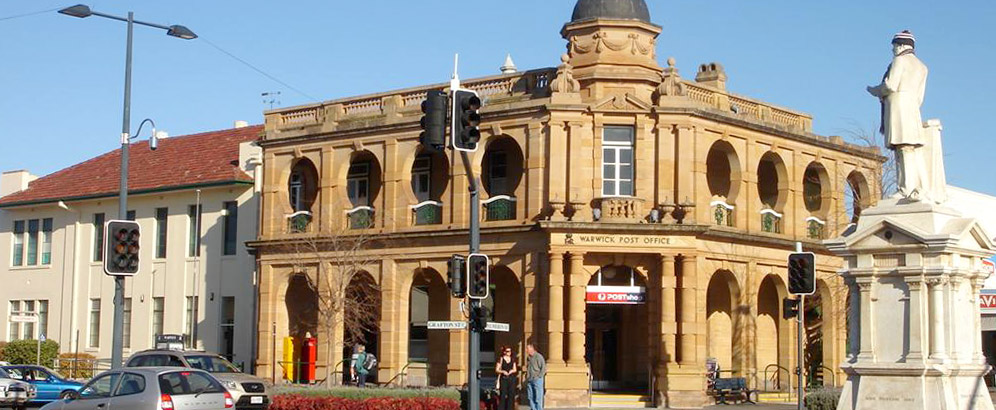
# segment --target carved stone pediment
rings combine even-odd
[[[631,94],[627,93],[612,95],[596,101],[589,106],[592,111],[648,111],[653,105]]]

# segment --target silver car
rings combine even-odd
[[[73,393],[69,398],[53,402],[44,406],[41,410],[99,410],[104,409],[127,410],[221,410],[234,408],[234,401],[230,393],[209,373],[194,369],[171,367],[146,367],[118,369],[105,372],[92,379],[77,393]]]
[[[202,370],[209,372],[227,389],[234,399],[238,410],[265,410],[269,407],[270,399],[267,393],[267,381],[241,371],[224,358],[216,354],[200,351],[187,351],[163,349],[152,349],[134,353],[127,362],[126,367],[165,366],[179,366]]]
[[[23,409],[27,402],[35,398],[37,393],[35,386],[25,382],[14,379],[5,369],[0,369],[0,407],[9,407],[15,409]]]

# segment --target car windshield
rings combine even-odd
[[[218,356],[202,355],[204,356],[187,356],[185,357],[191,368],[203,370],[212,373],[236,373],[240,372],[237,368],[225,359]]]
[[[11,378],[11,375],[4,369],[0,368],[0,378]]]

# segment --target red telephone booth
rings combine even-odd
[[[316,379],[317,345],[317,339],[313,337],[308,337],[305,342],[305,347],[304,351],[305,355],[305,368],[302,376],[302,380],[312,385]]]

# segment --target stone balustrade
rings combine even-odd
[[[610,223],[637,223],[644,220],[648,214],[644,210],[644,199],[636,197],[604,197],[598,199],[598,207],[600,211],[599,221]]]

